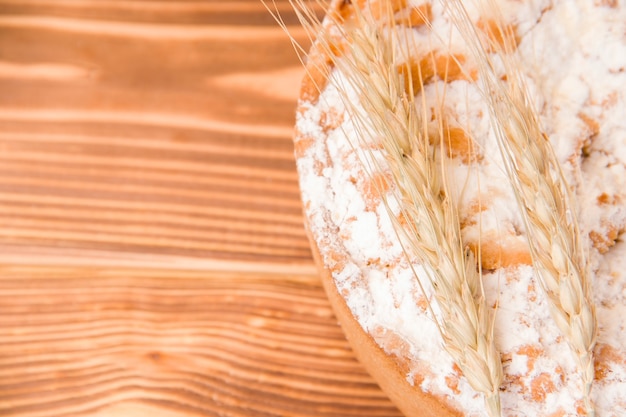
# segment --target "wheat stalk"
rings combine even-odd
[[[357,74],[350,75],[363,93],[362,105],[368,118],[362,130],[372,129],[369,134],[380,139],[395,183],[400,193],[401,211],[407,225],[396,224],[396,228],[404,238],[409,249],[430,272],[430,279],[441,314],[440,325],[445,346],[474,389],[484,394],[490,415],[500,415],[499,387],[502,378],[500,357],[495,348],[490,317],[482,292],[481,278],[476,269],[476,263],[471,253],[464,250],[461,241],[457,207],[446,192],[441,196],[441,188],[446,189],[440,168],[434,166],[427,135],[422,128],[423,123],[415,113],[412,99],[403,94],[404,82],[398,73],[391,52],[384,49],[389,46],[375,29],[361,22],[353,34],[349,70]]]
[[[359,92],[362,111],[353,103],[346,101],[346,106],[359,133],[364,137],[379,138],[386,157],[386,165],[390,170],[398,192],[397,200],[401,203],[401,214],[407,224],[401,224],[394,213],[390,213],[395,222],[395,230],[402,239],[408,258],[412,253],[429,272],[429,278],[440,312],[439,328],[446,348],[473,388],[484,395],[489,416],[499,416],[501,412],[499,389],[502,379],[501,360],[494,343],[492,318],[483,296],[481,274],[477,271],[474,255],[462,244],[457,207],[448,194],[443,167],[435,161],[435,155],[429,144],[426,121],[416,113],[414,94],[406,94],[405,83],[410,82],[398,72],[393,34],[395,30],[392,6],[388,3],[382,20],[377,22],[365,11],[356,10],[356,23],[343,29],[343,36],[349,39],[349,56],[344,59],[334,59],[334,63],[345,76],[350,88]],[[331,57],[335,48],[333,40],[318,32],[317,44]],[[304,17],[315,20],[302,0],[294,0],[293,4]],[[304,26],[319,29],[320,25],[307,22]],[[346,86],[338,85],[339,90],[347,96]]]
[[[543,133],[537,116],[532,107],[515,61],[510,52],[512,48],[511,33],[500,26],[498,36],[506,41],[501,45],[494,43],[487,45],[498,54],[504,64],[507,82],[496,76],[485,53],[486,47],[474,43],[472,48],[477,58],[495,123],[496,135],[506,170],[516,196],[526,226],[530,250],[541,286],[546,294],[552,317],[574,352],[583,384],[583,396],[588,416],[594,416],[595,412],[590,396],[594,375],[593,349],[596,342],[596,326],[595,307],[592,300],[589,276],[589,263],[584,249],[578,224],[576,204],[555,154],[547,137]],[[466,38],[479,42],[477,33],[459,0],[453,0],[449,3],[459,28]],[[489,6],[493,14],[496,9],[491,1]]]

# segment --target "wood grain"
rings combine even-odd
[[[142,259],[175,255],[193,262],[201,258],[280,263],[310,263],[310,253],[304,235],[290,138],[294,115],[294,104],[302,71],[285,36],[260,2],[176,1],[1,1],[0,6],[0,133],[0,243],[4,261],[28,248],[39,247],[49,258],[62,257],[66,248],[72,249],[74,257],[94,258],[100,256]],[[287,11],[286,1],[278,7]]]
[[[70,416],[395,416],[399,415],[353,356],[320,287],[303,227],[291,138],[296,98],[303,71],[286,37],[258,0],[97,0],[0,0],[0,289],[0,415],[27,417]],[[305,41],[286,0],[275,2],[290,28]]]
[[[180,415],[276,416],[391,416],[397,413],[355,360],[337,325],[316,277],[264,275],[191,273],[187,271],[164,272],[127,269],[90,269],[2,267],[0,274],[0,416],[90,415],[115,411],[115,415],[147,415],[145,405]]]

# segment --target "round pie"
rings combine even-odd
[[[620,0],[492,0],[485,6],[471,2],[427,0],[333,0],[323,23],[314,27],[318,37],[309,54],[298,107],[294,144],[307,229],[326,292],[347,337],[360,360],[406,416],[523,416],[626,415],[626,245],[620,238],[626,227],[626,6]],[[469,291],[449,294],[441,281],[458,272],[458,284]],[[560,262],[581,275],[545,277],[546,270],[559,270]],[[404,139],[414,133],[422,145],[403,145]],[[576,267],[557,256],[562,245]],[[519,149],[509,143],[516,134],[522,144]],[[467,348],[454,342],[455,338],[470,341]]]

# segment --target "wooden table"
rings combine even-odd
[[[295,101],[302,70],[288,41],[258,0],[0,0],[0,416],[396,416],[400,415],[354,359],[319,285],[304,232],[291,140]],[[277,2],[291,28],[304,41],[286,0]]]

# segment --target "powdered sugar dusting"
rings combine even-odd
[[[533,1],[497,0],[506,19],[516,27],[520,40],[517,52],[527,86],[540,113],[542,123],[578,199],[580,228],[587,240],[593,268],[593,287],[599,325],[596,380],[592,394],[599,416],[611,416],[626,408],[626,247],[619,238],[626,224],[626,6],[607,7],[590,0]],[[360,143],[349,118],[329,128],[326,118],[346,112],[337,85],[342,85],[342,76],[337,70],[316,104],[302,102],[298,113],[296,142],[313,139],[297,159],[303,201],[310,229],[340,294],[363,328],[387,351],[400,349],[407,358],[406,381],[440,397],[468,415],[483,415],[483,401],[458,372],[443,347],[433,315],[439,315],[424,270],[418,264],[410,267],[389,218],[399,213],[391,191],[387,191],[388,208],[372,187],[371,176],[362,163],[372,156],[354,147]],[[488,305],[496,306],[495,339],[502,356],[505,374],[502,396],[503,416],[578,415],[581,411],[581,382],[568,347],[551,318],[548,305],[530,266],[520,263],[483,274]],[[490,238],[505,255],[524,248],[525,238],[523,223],[501,162],[489,119],[489,110],[475,83],[461,80],[446,84],[444,111],[450,122],[469,131],[484,159],[471,165],[454,158],[448,162],[448,172],[453,180],[454,192],[464,211],[463,239],[469,244]],[[462,39],[455,34],[438,1],[433,3],[433,28],[442,44],[455,51],[463,51]],[[435,42],[420,29],[410,29],[407,34],[427,51]],[[427,85],[423,92],[426,105],[434,102],[445,85],[441,81]],[[478,200],[484,206],[479,210],[469,210]],[[422,277],[420,286],[414,274]]]

